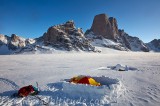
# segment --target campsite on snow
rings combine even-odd
[[[119,106],[129,105],[134,106],[159,106],[160,94],[160,70],[159,72],[160,66],[159,62],[160,54],[156,53],[149,53],[123,52],[107,49],[107,53],[66,53],[31,55],[12,55],[0,56],[0,73],[1,71],[0,78],[0,105],[6,106],[17,105],[25,105],[29,106],[34,105],[44,105],[54,106],[58,105],[65,106],[72,106],[76,105],[88,106],[92,105]],[[36,82],[38,82],[38,88],[40,91],[38,95],[24,97],[18,98],[19,97],[12,98],[11,95],[17,92],[21,88],[25,86],[32,85],[37,87]],[[100,86],[96,86],[88,84],[81,84],[68,82],[73,78],[80,75],[89,76],[102,85]],[[119,68],[125,69],[127,65],[127,71],[118,71]]]
[[[159,27],[160,19],[160,1],[156,0],[0,0],[0,106],[160,106],[160,41],[159,37],[160,33]]]

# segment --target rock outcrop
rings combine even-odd
[[[8,36],[9,41],[10,41],[8,45],[9,49],[14,50],[18,49],[19,48],[25,47],[26,46],[25,39],[14,34],[12,34],[10,39]]]
[[[160,39],[155,39],[150,42],[145,44],[148,46],[148,47],[150,51],[160,52]]]
[[[130,36],[130,35],[125,32],[123,31],[125,30],[119,30],[119,37],[117,38],[117,42],[121,43],[122,45],[132,51],[138,51],[149,52],[149,49],[145,43],[137,37]]]
[[[80,29],[78,28],[77,30],[76,28],[73,21],[68,21],[64,24],[58,25],[50,27],[47,32],[43,35],[44,43],[46,45],[52,45],[53,47],[60,48],[70,51],[71,50],[76,50],[91,51],[95,51],[95,49],[86,38],[84,35],[83,31]]]
[[[8,49],[13,50],[17,50],[15,49],[21,48],[26,46],[25,39],[14,34],[11,35],[11,37],[4,35],[1,34],[0,37],[0,44],[1,46],[4,45],[8,46]]]
[[[90,44],[89,40],[85,37],[83,32],[82,29],[78,28],[76,28],[73,21],[68,21],[64,24],[62,24],[50,27],[46,33],[44,33],[44,35],[38,38],[34,39],[25,39],[21,37],[14,34],[11,35],[11,37],[0,34],[0,54],[5,54],[24,53],[28,52],[29,53],[37,53],[35,52],[42,53],[51,53],[55,51],[56,50],[64,50],[71,51],[71,50],[78,51],[80,50],[85,51],[91,51],[96,52],[95,47]],[[4,51],[4,47],[6,52],[2,52],[3,49]]]
[[[160,48],[160,39],[155,39],[150,42],[151,43],[153,44],[155,48]]]
[[[104,14],[98,14],[100,15],[96,15],[94,18],[92,26],[90,30],[95,34],[98,35],[100,35],[107,39],[115,40],[115,39],[118,34],[118,27],[116,19],[112,17],[108,18],[108,16]]]
[[[1,46],[8,43],[7,38],[5,35],[0,34],[0,46]]]
[[[110,16],[109,21],[111,24],[113,35],[115,39],[117,35],[118,36],[119,35],[118,26],[116,18],[112,17],[111,18]]]

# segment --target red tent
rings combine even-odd
[[[100,86],[101,84],[96,81],[94,81],[96,80],[91,77],[85,76],[76,76],[78,77],[73,77],[70,81],[70,82],[82,84],[87,84],[96,86]]]

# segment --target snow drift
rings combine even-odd
[[[109,77],[103,76],[99,77],[90,77],[94,79],[102,85],[103,86],[96,86],[85,84],[77,84],[68,82],[68,80],[63,81],[63,92],[69,96],[69,97],[74,98],[81,98],[79,97],[84,98],[89,100],[93,99],[95,100],[97,99],[101,102],[107,102],[107,103],[111,102],[111,101],[116,99],[123,93],[124,89],[124,87],[122,83],[118,79],[114,79]]]

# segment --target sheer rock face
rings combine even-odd
[[[112,17],[108,18],[105,14],[98,14],[100,15],[96,15],[94,18],[93,23],[91,29],[92,32],[97,35],[100,35],[107,39],[111,39],[114,40],[118,34],[118,27],[116,19]]]
[[[111,17],[110,16],[109,20],[111,24],[112,29],[114,38],[118,35],[119,35],[118,27],[117,20],[115,18]]]

